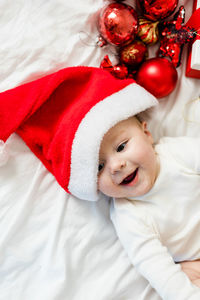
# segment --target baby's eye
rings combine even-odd
[[[103,169],[104,165],[104,163],[100,163],[98,166],[98,172],[99,172]]]
[[[121,152],[125,147],[127,143],[127,141],[122,143],[117,147],[116,151],[118,152]]]

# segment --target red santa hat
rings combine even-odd
[[[97,182],[98,164],[98,159],[100,144],[105,133],[118,122],[147,109],[157,103],[156,99],[143,88],[137,84],[131,79],[120,80],[115,78],[107,71],[98,68],[81,66],[62,69],[62,70],[34,81],[4,92],[0,94],[0,139],[5,142],[14,131],[22,138],[31,150],[42,162],[45,166],[55,177],[60,185],[68,192],[82,199],[94,201],[98,200]]]

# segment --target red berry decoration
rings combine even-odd
[[[103,46],[104,44],[102,43],[101,36],[107,42],[114,45],[118,46],[122,46],[129,43],[134,40],[137,33],[138,27],[138,19],[136,11],[131,6],[121,3],[112,3],[107,6],[101,10],[99,17],[99,31],[101,35],[100,40],[100,45]]]
[[[124,79],[128,77],[128,69],[126,65],[124,64],[118,64],[113,66],[113,65],[108,56],[109,55],[105,55],[105,56],[101,62],[100,67],[100,68],[104,69],[108,71],[115,77],[119,79]]]
[[[166,18],[172,14],[176,8],[178,4],[178,0],[153,0],[155,1],[149,0],[137,0],[137,4],[142,12],[142,15],[148,19],[153,20],[161,20]]]
[[[119,54],[120,62],[134,67],[139,65],[147,56],[148,52],[147,51],[147,47],[142,41],[136,40],[131,43],[127,45],[120,49]]]
[[[164,22],[160,24],[161,41],[158,53],[158,56],[167,57],[169,57],[174,65],[176,67],[180,66],[181,62],[181,56],[184,45],[185,44],[191,41],[196,36],[196,32],[195,29],[189,26],[184,25],[185,13],[185,11],[184,6],[180,6],[178,12],[174,15],[173,20]]]
[[[178,77],[176,68],[174,66],[167,58],[151,58],[144,62],[140,67],[136,75],[136,79],[137,83],[144,87],[147,90],[155,96],[155,97],[160,98],[164,97],[170,94],[174,89],[176,85]]]

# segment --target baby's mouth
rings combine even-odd
[[[133,182],[136,177],[138,172],[138,168],[136,168],[136,170],[125,178],[123,180],[120,184],[122,185],[126,185],[132,182]]]

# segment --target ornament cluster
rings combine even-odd
[[[99,32],[98,45],[102,47],[109,44],[116,47],[119,64],[113,65],[107,54],[100,63],[100,67],[109,71],[114,76],[121,79],[132,77],[141,85],[153,94],[158,98],[166,97],[175,88],[178,77],[176,68],[181,65],[181,56],[184,44],[190,41],[195,37],[196,33],[194,29],[184,25],[185,19],[185,11],[184,6],[180,6],[177,12],[174,14],[178,4],[178,0],[136,0],[137,7],[136,9],[122,1],[118,0],[110,3],[101,9],[98,20],[98,26]],[[157,52],[153,58],[148,58],[148,53],[149,47],[157,43],[160,43]],[[174,13],[170,21],[169,18]]]

